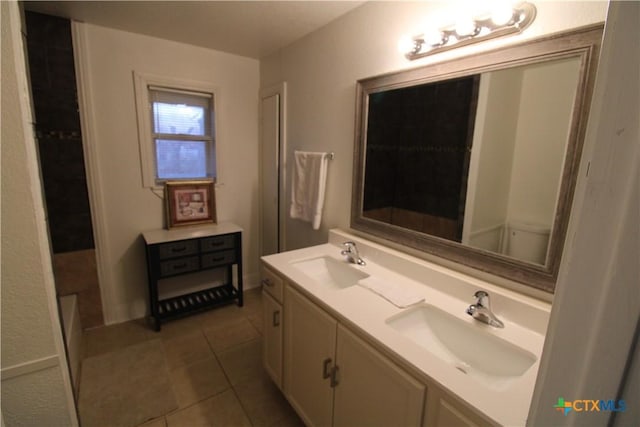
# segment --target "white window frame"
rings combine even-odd
[[[142,187],[151,189],[161,195],[165,180],[157,179],[155,142],[152,129],[149,95],[149,87],[157,87],[195,92],[212,94],[211,106],[213,113],[213,125],[211,131],[211,136],[213,140],[211,156],[215,159],[214,169],[217,175],[213,178],[214,182],[218,181],[220,176],[218,152],[217,148],[219,143],[217,136],[218,132],[219,115],[217,107],[219,100],[219,91],[207,83],[157,76],[133,71],[138,131],[138,137],[141,165]]]

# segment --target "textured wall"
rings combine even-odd
[[[20,48],[20,25],[17,2],[1,2],[2,89],[2,131],[2,181],[1,186],[2,208],[1,216],[2,278],[1,302],[2,320],[1,342],[2,346],[2,416],[7,426],[34,425],[73,425],[75,414],[70,406],[71,392],[59,323],[55,309],[53,282],[40,185],[37,172],[34,141],[24,135],[25,116],[31,113],[22,109],[29,104],[20,102],[27,94],[23,63],[14,61],[23,53],[14,49]]]

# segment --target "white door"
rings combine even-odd
[[[284,185],[285,171],[285,142],[284,123],[285,83],[266,89],[261,92],[260,108],[261,114],[260,138],[261,142],[260,167],[260,202],[261,210],[260,227],[261,255],[267,255],[283,251],[285,207]]]

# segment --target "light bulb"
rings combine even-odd
[[[442,31],[433,29],[429,29],[423,33],[423,38],[426,44],[430,46],[441,46],[444,42],[444,37]]]
[[[497,5],[493,9],[491,13],[491,18],[492,22],[496,25],[501,26],[505,25],[510,22],[513,17],[514,12],[512,7],[509,4],[503,3]]]
[[[458,20],[455,27],[455,32],[460,36],[469,36],[474,35],[477,29],[477,25],[473,19],[469,17],[465,17]]]
[[[403,54],[407,54],[415,51],[416,47],[416,44],[412,37],[404,35],[405,36],[402,36],[398,42],[397,47],[399,52]]]

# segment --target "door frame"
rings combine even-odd
[[[287,201],[286,192],[287,160],[287,122],[286,117],[287,107],[287,83],[283,81],[277,84],[264,88],[260,90],[260,137],[259,156],[260,162],[259,169],[260,177],[262,174],[262,153],[264,141],[262,139],[262,100],[269,97],[279,95],[278,112],[278,121],[279,119],[278,134],[279,143],[278,152],[278,220],[279,224],[278,239],[278,252],[286,251],[286,223]],[[259,212],[260,217],[259,226],[260,230],[259,235],[259,243],[260,253],[262,250],[262,241],[263,237],[262,222],[263,208],[261,202]],[[262,201],[262,183],[259,184],[259,200]]]

